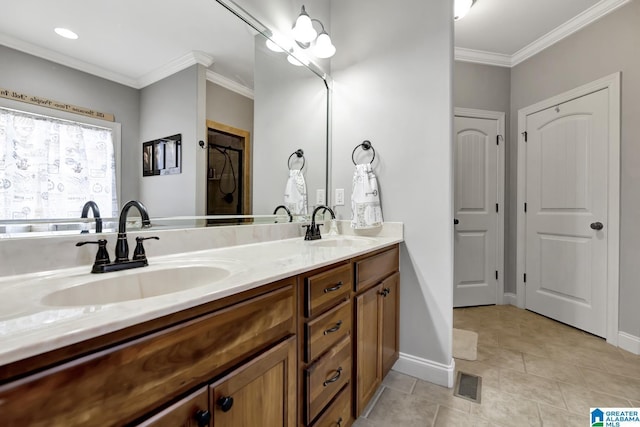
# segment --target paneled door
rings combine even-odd
[[[607,267],[608,131],[608,89],[604,89],[526,116],[526,265],[525,270],[526,308],[602,337],[606,336]]]
[[[454,270],[454,307],[485,305],[498,303],[498,213],[500,208],[498,198],[499,143],[498,134],[498,120],[494,119],[456,116],[454,122],[455,129],[454,148]]]

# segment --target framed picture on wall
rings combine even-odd
[[[166,175],[177,174],[181,173],[181,134],[175,135],[143,143],[143,176]]]

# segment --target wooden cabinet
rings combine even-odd
[[[389,250],[367,257],[361,258],[355,261],[355,316],[354,375],[355,391],[354,395],[355,417],[359,416],[373,396],[384,378],[398,358],[399,354],[398,336],[399,332],[399,297],[398,246]]]
[[[177,426],[186,427],[206,427],[210,426],[211,413],[209,409],[208,388],[203,386],[197,391],[180,400],[161,412],[139,424],[139,427],[173,427]]]
[[[351,408],[351,392],[344,392],[351,389],[353,365],[352,354],[352,304],[351,299],[353,271],[351,263],[342,263],[324,269],[312,272],[301,277],[304,293],[301,297],[299,312],[299,334],[302,338],[299,357],[299,426],[305,426],[336,425],[347,427],[353,422],[350,409],[345,414],[344,407]]]
[[[0,417],[2,426],[33,426],[138,425],[148,427],[182,426],[187,427],[350,427],[373,396],[384,377],[398,358],[399,250],[397,246],[332,265],[117,331],[3,367],[0,373]]]
[[[213,416],[213,426],[218,427],[246,427],[250,426],[273,427],[294,427],[296,410],[296,353],[295,338],[292,337],[232,372],[227,376],[210,386],[210,406]]]
[[[295,334],[296,280],[283,282],[277,289],[133,340],[62,363],[48,369],[0,386],[1,417],[3,426],[71,426],[94,425],[98,419],[103,426],[120,425],[135,422],[157,408],[169,404],[178,397],[205,384],[282,340]]]

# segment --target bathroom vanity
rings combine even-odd
[[[218,282],[231,287],[214,291],[204,286],[174,294],[104,305],[116,314],[120,305],[120,320],[107,315],[102,325],[83,326],[81,322],[68,325],[67,333],[49,337],[48,351],[33,350],[28,343],[30,333],[23,333],[24,347],[13,346],[13,353],[4,355],[0,371],[0,418],[4,426],[45,425],[246,426],[336,426],[349,427],[365,407],[398,356],[399,238],[343,238],[324,239],[315,245],[295,239],[232,247],[200,253],[199,259],[228,257],[239,261],[243,253],[247,263],[258,254],[267,258]]]

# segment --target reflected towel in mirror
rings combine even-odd
[[[378,188],[377,178],[373,172],[370,163],[356,165],[353,181],[351,200],[352,212],[351,227],[355,229],[363,229],[377,227],[382,225],[383,221]]]
[[[307,190],[305,180],[301,170],[297,169],[289,170],[289,177],[286,184],[284,196],[284,205],[290,210],[293,215],[307,215]]]

